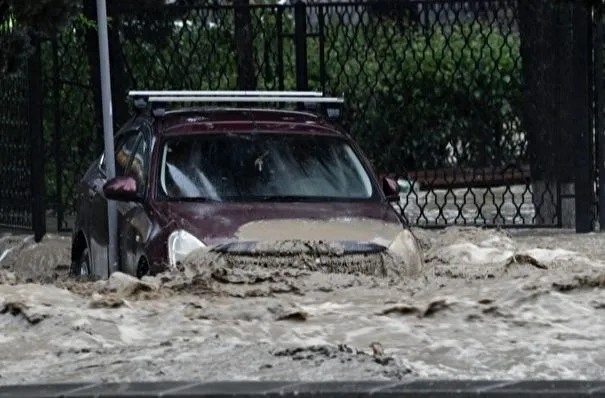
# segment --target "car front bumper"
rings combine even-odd
[[[209,252],[214,252],[232,267],[244,267],[255,266],[264,268],[312,271],[316,271],[333,274],[357,274],[381,277],[391,276],[405,270],[406,265],[385,246],[370,242],[344,241],[322,242],[281,241],[275,242],[235,241],[217,245],[209,248]]]

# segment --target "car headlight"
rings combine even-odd
[[[395,238],[390,244],[388,248],[389,252],[398,256],[403,262],[409,275],[422,273],[424,265],[423,255],[419,244],[415,237],[409,230],[405,229],[396,236]]]
[[[199,248],[205,247],[204,243],[191,234],[184,230],[177,230],[168,236],[168,258],[171,267],[175,267],[178,262],[182,262],[190,253]]]

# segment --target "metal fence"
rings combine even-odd
[[[11,226],[28,229],[32,228],[31,189],[30,152],[29,137],[27,133],[29,128],[28,115],[27,90],[28,86],[27,76],[20,75],[0,78],[0,96],[2,103],[0,110],[0,154],[2,161],[0,165],[0,211],[0,226]]]
[[[40,86],[39,54],[36,50],[30,62],[25,62],[25,67],[14,72],[0,76],[0,228],[12,228],[34,230],[36,240],[40,240],[45,232],[42,162],[36,161],[41,151],[42,114],[40,105]],[[21,38],[13,32],[11,19],[0,24],[0,33],[4,43],[17,43]],[[2,65],[2,70],[12,71],[11,65]],[[15,60],[3,56],[3,60],[9,63]]]
[[[129,116],[126,94],[129,89],[317,89],[333,95],[345,95],[345,125],[350,129],[379,172],[399,177],[404,190],[400,207],[410,224],[430,226],[454,224],[557,227],[581,224],[583,229],[595,228],[597,161],[595,127],[600,131],[601,76],[593,70],[592,47],[601,40],[596,35],[600,10],[576,1],[445,0],[397,2],[378,0],[370,2],[270,4],[244,6],[222,5],[184,6],[177,2],[157,9],[123,2],[110,9],[112,23],[109,30],[114,116],[117,127]],[[82,18],[43,45],[45,168],[46,191],[59,229],[68,229],[74,208],[75,186],[90,163],[102,149],[97,35],[94,26],[94,1],[87,1]]]

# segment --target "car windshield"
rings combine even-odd
[[[174,200],[249,201],[270,200],[283,201],[294,200],[319,201],[324,200],[375,200],[376,196],[370,177],[355,152],[344,138],[325,135],[258,133],[232,133],[228,134],[200,134],[169,139],[163,144],[159,169],[159,197]]]

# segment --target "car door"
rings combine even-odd
[[[88,189],[91,211],[91,220],[89,231],[89,237],[90,253],[92,262],[93,274],[97,276],[107,276],[109,271],[108,256],[109,237],[108,230],[108,211],[107,202],[102,189],[107,180],[104,164],[103,160],[99,168],[99,172],[94,178],[90,180],[90,185]],[[123,175],[129,163],[141,133],[137,130],[129,130],[117,136],[115,152],[116,166],[116,176]]]
[[[151,145],[150,129],[146,126],[141,126],[140,131],[139,138],[124,175],[133,177],[137,182],[139,202],[117,202],[119,236],[120,258],[121,271],[133,275],[137,275],[137,270],[140,258],[143,253],[144,244],[151,228],[151,223],[148,215],[146,209],[145,201],[147,196],[147,184],[149,172],[150,143]]]
[[[100,159],[98,157],[89,168],[77,185],[77,196],[76,198],[77,202],[76,207],[77,205],[76,219],[74,223],[74,228],[72,238],[73,239],[83,233],[87,243],[90,230],[90,224],[91,206],[89,192],[91,185],[91,180],[95,178],[99,172]]]

